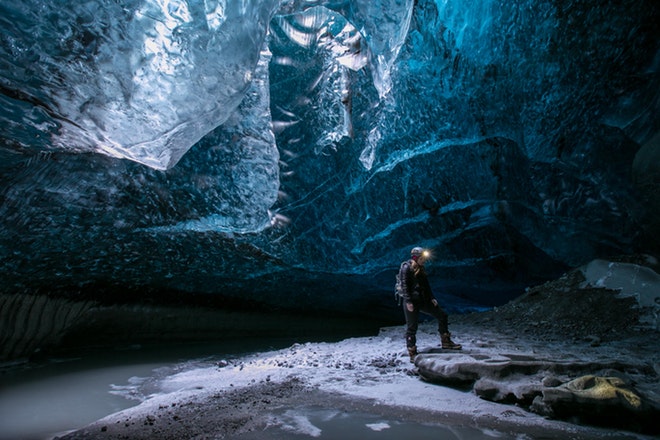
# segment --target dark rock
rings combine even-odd
[[[545,387],[554,387],[558,386],[562,384],[562,381],[556,377],[552,376],[545,376],[542,381],[542,385]]]

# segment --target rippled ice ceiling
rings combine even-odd
[[[389,0],[377,1],[248,0],[18,1],[0,0],[0,229],[0,269],[5,293],[45,290],[90,297],[159,296],[159,292],[204,293],[286,308],[350,309],[362,314],[389,301],[393,272],[414,244],[433,248],[432,280],[452,308],[496,304],[589,259],[624,253],[658,251],[660,159],[658,5],[653,1],[494,1]]]

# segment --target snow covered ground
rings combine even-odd
[[[349,339],[334,343],[315,343],[297,344],[285,349],[184,368],[180,372],[164,378],[160,385],[160,391],[138,406],[107,417],[78,432],[63,438],[116,438],[125,434],[130,438],[227,438],[294,427],[308,437],[322,437],[322,431],[305,417],[305,408],[313,407],[362,412],[427,423],[448,423],[497,432],[501,435],[526,434],[523,438],[534,438],[534,433],[550,438],[645,438],[621,431],[582,427],[565,422],[549,420],[518,407],[483,400],[471,391],[432,384],[420,379],[405,353],[401,327],[384,328],[379,336]],[[550,356],[553,351],[523,339],[503,338],[498,334],[457,324],[454,328],[455,339],[464,344],[464,353],[517,353],[533,356]],[[421,351],[439,345],[431,323],[422,325],[418,340]],[[601,355],[614,347],[599,351],[595,356]]]
[[[520,405],[500,403],[480,398],[470,386],[443,386],[422,379],[419,372],[441,358],[441,368],[459,368],[462,364],[507,359],[547,361],[559,365],[578,365],[580,369],[600,373],[604,366],[619,366],[632,382],[656,407],[660,399],[658,380],[660,361],[660,337],[644,317],[656,309],[639,310],[639,302],[621,302],[620,291],[592,287],[584,268],[557,281],[529,292],[522,298],[491,312],[457,317],[450,322],[453,339],[465,347],[458,354],[442,353],[433,321],[422,323],[418,336],[419,355],[413,365],[406,354],[402,325],[383,329],[377,336],[346,339],[338,342],[296,344],[284,349],[219,360],[196,361],[181,365],[176,372],[162,378],[152,395],[139,405],[104,418],[79,431],[65,435],[63,439],[157,438],[162,439],[263,438],[335,438],[323,420],[362,413],[363,425],[379,439],[402,422],[417,424],[415,429],[447,429],[433,424],[471,429],[471,434],[454,432],[453,438],[549,438],[596,439],[653,438],[630,430],[589,426],[546,418]],[[560,312],[562,322],[546,323],[535,318],[537,311],[550,320]],[[626,328],[628,315],[635,316],[647,325]],[[502,380],[514,388],[521,383],[520,374]],[[521,380],[541,380],[532,374]],[[660,292],[645,285],[646,292]],[[597,272],[603,280],[602,264]]]

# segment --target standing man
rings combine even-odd
[[[437,319],[442,349],[460,350],[462,346],[452,341],[448,329],[448,315],[439,305],[432,292],[424,267],[425,262],[430,256],[430,252],[420,247],[414,247],[411,251],[411,259],[401,265],[399,274],[404,315],[406,320],[406,343],[411,363],[417,354],[416,336],[420,311]]]

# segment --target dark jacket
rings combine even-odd
[[[400,276],[404,303],[405,302],[424,303],[430,302],[434,297],[424,267],[419,265],[411,259],[409,261],[402,263]]]

